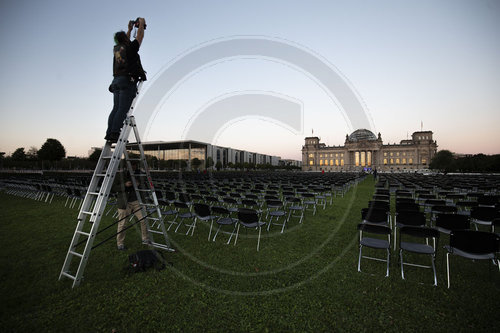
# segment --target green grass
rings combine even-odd
[[[226,235],[220,235],[216,243],[207,241],[208,227],[202,224],[198,226],[193,237],[169,233],[177,253],[165,253],[166,260],[174,264],[161,272],[151,271],[129,275],[124,270],[130,253],[143,248],[137,227],[128,231],[126,242],[129,249],[126,253],[117,251],[115,240],[110,241],[92,251],[82,285],[72,290],[70,280],[57,281],[75,227],[77,211],[64,207],[64,199],[60,198],[49,204],[0,193],[1,295],[1,332],[111,332],[114,328],[118,332],[207,331],[390,331],[394,332],[429,331],[435,332],[462,331],[492,331],[500,326],[499,269],[486,262],[473,262],[452,257],[452,289],[446,289],[446,270],[442,250],[437,257],[438,287],[432,287],[432,271],[408,267],[406,280],[401,279],[396,253],[392,255],[391,276],[386,279],[384,263],[362,261],[363,274],[356,271],[358,253],[356,225],[359,221],[361,208],[365,207],[373,191],[373,181],[369,178],[342,198],[335,198],[333,205],[313,216],[309,213],[302,225],[292,222],[285,234],[279,234],[279,227],[275,226],[270,233],[263,232],[260,251],[256,251],[256,232],[244,230],[236,246],[225,244]],[[113,233],[114,227],[98,236],[95,244]],[[101,229],[113,222],[107,217],[101,221]],[[442,236],[439,248],[449,240]]]

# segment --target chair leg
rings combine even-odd
[[[386,277],[389,277],[389,271],[390,255],[390,246],[387,250],[387,266]]]
[[[400,250],[400,254],[399,252],[400,257],[401,273],[402,279],[405,280],[404,273],[404,269],[403,254],[403,250]]]
[[[358,265],[358,272],[361,272],[360,263],[361,265],[362,250],[362,246],[361,244],[359,250]]]
[[[435,265],[435,254],[433,254],[432,256],[431,254],[431,259],[432,267],[434,275],[434,286],[437,286],[437,277]]]
[[[238,238],[240,226],[240,224],[238,224],[235,238],[234,244],[235,246]]]
[[[211,219],[211,223],[209,231],[208,240],[209,241],[210,241],[212,228],[213,226],[213,219]]]
[[[450,278],[449,261],[449,253],[446,254],[447,270],[447,287],[450,288]]]
[[[260,240],[261,232],[261,227],[257,228],[259,229],[258,240],[257,247],[257,251],[259,251]]]

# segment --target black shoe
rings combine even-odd
[[[108,135],[104,138],[109,142],[112,143],[116,143],[118,140],[120,134],[118,133],[112,133]]]

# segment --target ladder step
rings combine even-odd
[[[93,212],[83,211],[81,211],[81,213],[89,215],[93,215]]]
[[[151,233],[158,234],[163,234],[163,232],[161,231],[154,230],[150,230]]]
[[[84,231],[78,231],[77,229],[76,233],[89,237],[90,235],[90,233],[82,232]]]
[[[82,258],[83,256],[84,255],[73,251],[69,251],[69,253],[75,256]]]
[[[61,272],[62,275],[73,280],[76,280],[76,277],[72,275],[68,274],[70,273],[65,272]]]
[[[88,192],[88,194],[98,196],[99,194],[99,192]]]

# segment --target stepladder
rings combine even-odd
[[[164,224],[155,189],[133,113],[134,108],[137,96],[132,103],[116,143],[106,142],[103,148],[79,211],[75,230],[58,279],[68,278],[73,281],[72,287],[79,286],[84,277],[84,271],[89,259],[91,250],[111,239],[117,234],[107,238],[100,236],[99,226],[110,197],[110,193],[114,183],[122,181],[115,177],[121,164],[124,172],[128,171],[142,215],[142,221],[138,221],[145,224],[149,241],[148,246],[158,249],[173,252]],[[127,150],[127,146],[131,134],[135,137],[134,150],[140,150],[131,155]],[[142,83],[141,81],[138,86],[137,95],[140,91]],[[94,245],[96,239],[101,242]]]

